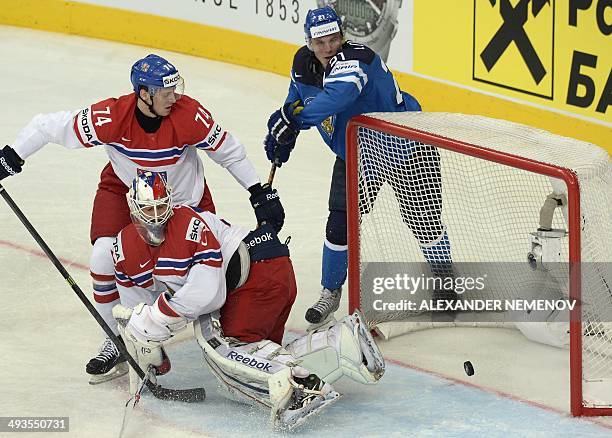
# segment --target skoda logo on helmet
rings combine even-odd
[[[178,71],[173,74],[168,76],[163,77],[162,79],[163,83],[163,87],[171,87],[176,85],[180,79],[180,75]]]

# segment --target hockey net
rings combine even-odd
[[[412,113],[376,113],[353,118],[347,130],[347,189],[349,248],[349,309],[361,308],[372,327],[379,326],[399,333],[451,325],[514,326],[518,322],[537,322],[567,333],[570,355],[571,412],[575,415],[612,415],[612,189],[612,166],[606,151],[594,145],[511,122],[464,114]],[[457,297],[463,302],[473,300],[506,302],[518,299],[565,299],[576,304],[565,320],[559,317],[562,311],[555,312],[556,322],[550,324],[551,309],[540,312],[510,312],[504,308],[491,311],[453,312],[429,312],[402,306],[401,297],[417,302],[433,297],[431,288],[415,288],[407,294],[407,284],[392,280],[399,273],[417,277],[485,277],[486,288],[473,288]],[[546,221],[553,234],[536,233]],[[380,309],[386,297],[392,305]]]

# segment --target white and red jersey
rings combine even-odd
[[[155,294],[171,289],[175,295],[167,302],[171,309],[159,308],[164,313],[174,317],[173,311],[191,320],[202,314],[212,312],[222,307],[226,298],[226,288],[225,273],[230,259],[249,230],[238,226],[231,226],[211,212],[198,212],[187,206],[173,207],[173,215],[167,223],[165,233],[165,241],[158,247],[148,246],[139,235],[134,225],[129,225],[120,232],[113,247],[116,281],[119,286],[127,288],[141,288]]]
[[[169,115],[163,118],[160,128],[154,133],[145,133],[135,117],[136,93],[118,97],[107,99],[76,112],[65,111],[35,116],[18,135],[13,147],[20,157],[25,159],[48,143],[56,143],[69,148],[104,146],[115,173],[126,186],[130,185],[140,169],[166,173],[168,183],[173,190],[174,204],[198,205],[202,197],[205,185],[203,164],[197,155],[197,149],[203,150],[216,162],[227,169],[245,189],[260,182],[255,170],[248,158],[244,147],[238,140],[216,123],[209,112],[195,100],[184,95],[174,105]]]

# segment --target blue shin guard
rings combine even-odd
[[[322,274],[321,283],[323,287],[333,291],[334,290],[339,288],[345,283],[347,275],[348,257],[347,245],[336,245],[325,240],[323,248],[322,263]]]

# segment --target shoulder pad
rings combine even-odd
[[[185,124],[185,123],[197,126],[207,127],[214,122],[211,113],[198,101],[184,94],[175,104],[169,116],[166,117],[173,119],[177,123]],[[194,117],[197,113],[201,113],[198,117]],[[186,127],[182,126],[183,130]]]
[[[343,45],[341,51],[333,58],[329,61],[326,71],[326,75],[330,72],[332,67],[336,62],[333,60],[340,61],[356,61],[364,63],[368,65],[371,64],[375,57],[377,56],[375,52],[366,46],[350,41],[346,41]]]
[[[79,112],[75,117],[75,124],[74,129],[82,144],[86,147],[95,146],[116,141],[120,138],[128,123],[129,118],[133,117],[135,102],[135,92],[128,95],[122,96],[118,98],[111,98],[95,103]]]
[[[343,53],[347,60],[357,60],[366,64],[371,64],[376,56],[376,54],[373,50],[366,46],[362,44],[351,41],[346,41],[342,47],[341,53]]]
[[[180,143],[194,144],[200,150],[214,151],[218,149],[221,145],[226,136],[226,132],[214,119],[211,113],[198,101],[190,97],[184,95],[176,103],[169,117],[175,127]]]
[[[106,108],[107,107],[113,108],[120,100],[121,98],[109,98],[96,103],[95,103],[91,105],[92,109],[97,110],[101,110]],[[126,96],[122,96],[122,99],[124,97]]]
[[[116,112],[114,109],[116,105],[117,99],[111,98],[93,104],[85,108],[78,112],[74,119],[74,130],[83,146],[88,147],[100,145],[113,140],[112,130],[118,124],[112,122]]]
[[[112,254],[115,265],[128,260],[128,263],[134,259],[138,258],[140,253],[148,254],[148,246],[142,239],[138,233],[134,224],[130,224],[123,229],[122,229],[113,242],[112,250]]]
[[[197,244],[201,241],[203,232],[209,230],[202,218],[189,206],[177,206],[173,208],[173,216],[168,225],[167,231],[167,235],[174,236],[178,239],[191,241]]]
[[[322,65],[318,62],[314,56],[313,52],[310,51],[307,46],[303,46],[295,54],[292,67],[292,79],[297,82],[318,87],[322,87],[323,73]]]

